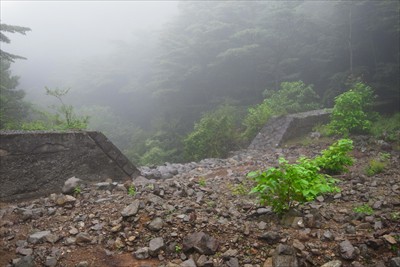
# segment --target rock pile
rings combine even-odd
[[[254,196],[246,194],[254,183],[246,178],[247,172],[276,165],[278,157],[284,156],[290,160],[296,159],[299,155],[313,156],[326,147],[325,143],[316,143],[306,148],[298,145],[266,151],[239,151],[227,159],[207,159],[198,163],[172,164],[151,168],[143,167],[141,176],[121,184],[110,180],[95,184],[82,184],[75,178],[66,182],[65,194],[55,194],[26,202],[1,204],[0,217],[0,266],[169,266],[243,266],[248,267],[345,266],[400,266],[400,187],[399,152],[390,151],[390,163],[383,173],[368,177],[363,173],[370,159],[377,157],[381,147],[372,140],[364,138],[356,141],[356,148],[354,152],[357,162],[347,174],[339,176],[341,192],[334,195],[326,195],[306,204],[300,206],[281,217],[273,213],[270,207],[260,206]],[[353,208],[367,205],[372,208],[372,212],[357,211]],[[74,186],[66,187],[75,181]]]

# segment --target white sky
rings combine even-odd
[[[59,77],[61,72],[70,66],[72,68],[78,64],[84,59],[109,53],[112,49],[112,41],[120,40],[129,41],[133,36],[135,30],[152,30],[157,29],[177,13],[177,2],[173,1],[46,1],[16,1],[0,0],[1,23],[28,27],[33,29],[25,35],[5,33],[11,40],[11,44],[1,43],[2,49],[8,52],[27,57],[29,60],[17,60],[12,66],[13,74],[20,76],[20,87],[28,91],[38,87],[42,91],[44,86],[50,86],[50,78],[54,75]]]

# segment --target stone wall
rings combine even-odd
[[[256,150],[264,150],[266,149],[280,146],[282,143],[295,137],[300,136],[306,133],[311,132],[312,128],[318,124],[323,124],[328,122],[332,110],[324,109],[322,110],[317,110],[294,114],[291,114],[286,116],[274,117],[268,121],[268,122],[253,140],[248,148]]]
[[[7,201],[42,196],[49,193],[60,191],[65,180],[73,176],[89,182],[102,181],[108,178],[117,181],[122,181],[141,174],[120,151],[100,132],[85,132],[81,131],[73,132],[28,132],[0,131],[0,201]]]

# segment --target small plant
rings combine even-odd
[[[248,194],[249,192],[249,190],[243,182],[239,183],[241,184],[231,185],[233,184],[228,184],[228,188],[231,190],[232,194],[232,195],[237,196],[243,196]]]
[[[353,158],[347,154],[353,149],[353,141],[349,139],[340,139],[332,145],[327,149],[322,151],[320,156],[316,157],[315,161],[318,167],[319,167],[325,172],[329,174],[337,174],[348,171],[347,166],[351,166],[354,162],[354,158]]]
[[[390,154],[388,153],[379,153],[378,158],[379,159],[373,159],[369,161],[369,164],[365,170],[366,175],[368,176],[372,176],[383,172],[387,165],[388,161],[389,158],[390,160]]]
[[[372,215],[373,214],[373,210],[369,205],[365,204],[359,206],[357,206],[353,208],[353,211],[356,213],[364,214],[368,215]]]
[[[264,172],[251,172],[248,174],[248,178],[252,178],[258,183],[250,192],[259,194],[261,204],[270,204],[276,213],[282,213],[292,208],[298,203],[302,203],[314,200],[318,195],[329,192],[338,192],[340,189],[333,185],[338,181],[327,175],[319,173],[319,167],[311,160],[303,157],[299,159],[297,164],[289,164],[288,161],[283,158],[279,158],[279,168],[271,168]]]
[[[199,185],[203,187],[206,186],[206,182],[205,178],[201,177],[198,182]]]
[[[177,244],[176,246],[175,244],[175,251],[176,253],[180,253],[182,251],[182,247],[181,246]]]
[[[130,185],[128,189],[128,195],[131,196],[135,196],[136,194],[136,189],[134,185]]]
[[[82,189],[81,188],[79,185],[75,187],[74,190],[74,194],[76,195],[81,194]]]

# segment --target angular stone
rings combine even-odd
[[[128,217],[136,215],[139,209],[140,205],[140,201],[138,200],[134,200],[133,203],[132,203],[126,207],[121,211],[121,215],[124,217]]]
[[[287,266],[293,267],[297,267],[299,266],[295,251],[293,247],[281,244],[279,244],[275,251],[275,253],[272,258],[273,266],[276,267],[289,267]]]
[[[46,236],[51,234],[51,232],[49,231],[42,231],[35,233],[29,236],[28,241],[30,243],[35,244],[43,242],[43,241]]]
[[[140,248],[134,252],[133,253],[133,254],[135,258],[140,260],[149,258],[149,248],[147,247],[142,247],[144,248]]]
[[[48,256],[46,257],[45,266],[50,267],[55,267],[57,264],[57,258],[52,256]]]
[[[397,243],[396,239],[392,236],[387,234],[385,235],[383,235],[383,237],[389,244],[394,245]]]
[[[186,236],[183,240],[183,252],[187,252],[193,249],[198,252],[198,253],[207,255],[211,255],[215,254],[218,249],[219,245],[217,240],[214,238],[208,235],[203,232],[197,232]]]
[[[149,250],[148,250],[150,255],[152,256],[156,256],[160,250],[164,248],[164,241],[162,237],[158,237],[151,240],[150,239],[149,246]]]
[[[70,195],[61,195],[57,197],[56,202],[57,205],[62,206],[69,204],[74,204],[76,202],[76,198]]]
[[[33,257],[30,255],[17,259],[14,259],[13,262],[13,267],[34,267],[35,265],[34,260],[33,262]]]
[[[347,260],[351,260],[355,259],[357,255],[354,247],[350,242],[349,240],[344,240],[346,241],[342,241],[339,245],[340,249],[340,253],[342,257],[343,258]]]
[[[197,267],[197,266],[193,259],[191,258],[183,262],[178,266],[180,267]]]
[[[88,233],[82,232],[76,235],[76,242],[77,244],[90,243],[92,240],[91,236]]]
[[[238,259],[236,258],[230,258],[226,263],[227,266],[230,267],[238,267],[240,266],[239,263]]]
[[[258,239],[266,241],[269,245],[275,244],[278,243],[281,237],[280,236],[277,232],[269,231],[265,233],[258,237]]]

